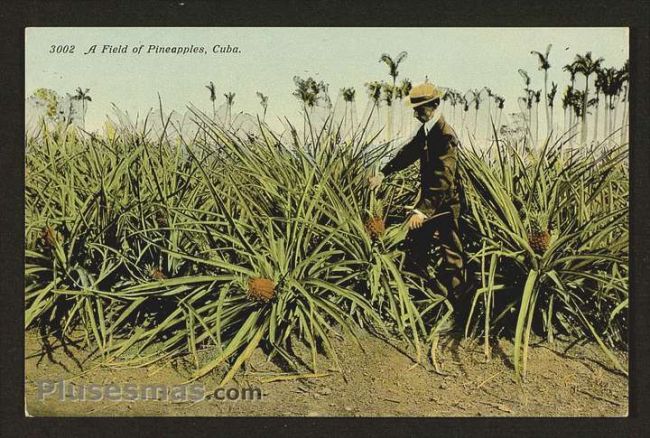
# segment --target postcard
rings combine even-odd
[[[25,31],[25,411],[28,416],[269,416],[325,417],[628,416],[629,185],[629,33],[627,28],[495,28],[29,27]]]

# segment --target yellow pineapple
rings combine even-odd
[[[547,215],[542,213],[535,213],[529,218],[530,230],[528,237],[529,243],[534,252],[541,255],[545,253],[548,248],[551,238],[548,225],[549,225]]]
[[[377,199],[371,199],[370,211],[370,215],[369,219],[365,222],[365,227],[371,238],[375,239],[381,237],[385,233],[386,229],[384,218],[384,210],[382,201]]]
[[[253,299],[258,300],[265,302],[269,302],[274,296],[276,284],[272,280],[264,278],[258,277],[254,278],[250,278],[248,282],[248,295],[249,299]]]
[[[163,280],[168,278],[160,268],[155,266],[151,264],[146,264],[145,267],[147,274],[151,279],[156,280]]]

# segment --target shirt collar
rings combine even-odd
[[[441,113],[438,109],[434,114],[433,118],[424,124],[424,131],[425,135],[429,135],[428,134],[433,127],[438,121],[440,119]]]

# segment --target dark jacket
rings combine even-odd
[[[415,208],[430,217],[437,213],[451,210],[457,220],[460,213],[462,187],[457,169],[459,141],[454,130],[441,116],[425,138],[423,125],[410,142],[406,144],[382,170],[385,176],[404,169],[419,159],[420,163],[420,180],[421,184],[419,200]]]

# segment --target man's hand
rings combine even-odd
[[[382,172],[378,172],[378,174],[373,176],[368,177],[369,186],[370,190],[373,190],[379,187],[383,181],[385,177],[383,173]]]
[[[418,211],[414,211],[409,218],[407,224],[409,230],[412,230],[421,228],[427,216],[422,213]]]

